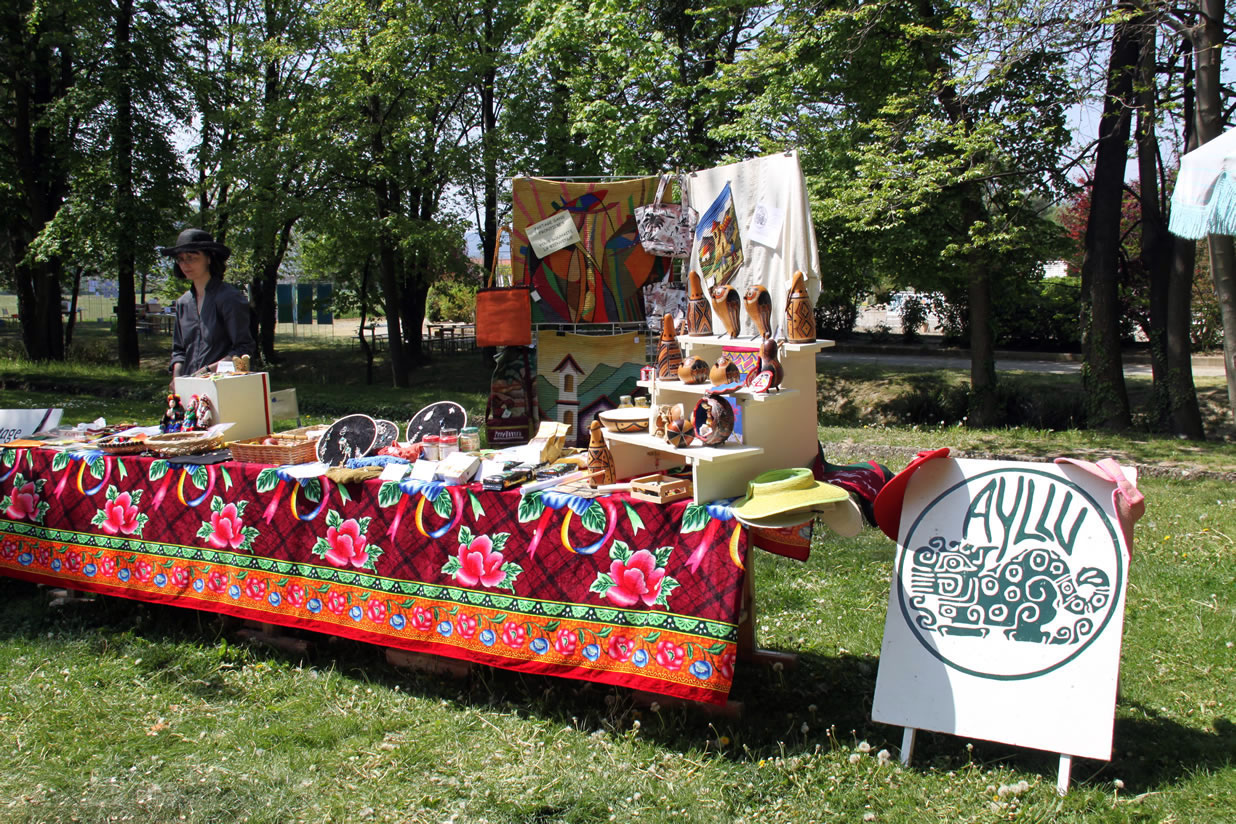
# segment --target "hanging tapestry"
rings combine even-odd
[[[696,241],[700,275],[705,281],[715,285],[728,284],[743,262],[743,252],[730,184],[727,183],[698,222],[696,230]]]
[[[645,316],[641,292],[643,285],[660,280],[672,265],[672,260],[647,253],[639,241],[634,214],[635,207],[650,203],[655,195],[657,176],[625,181],[576,183],[521,177],[513,179],[512,270],[517,279],[522,271],[535,291],[532,312],[532,323],[599,323],[643,321]],[[530,245],[526,228],[564,210],[571,213],[581,241],[539,259]]]
[[[567,442],[583,448],[587,446],[589,424],[600,412],[618,407],[621,396],[635,391],[640,369],[646,362],[646,336],[636,333],[600,336],[581,335],[540,330],[537,339],[537,371],[536,386],[537,400],[542,420],[554,420],[570,425]]]

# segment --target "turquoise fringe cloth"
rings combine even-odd
[[[1173,200],[1168,230],[1177,236],[1189,239],[1201,239],[1210,234],[1236,235],[1236,180],[1224,172],[1217,179],[1206,203],[1185,203]]]

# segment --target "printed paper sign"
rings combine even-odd
[[[784,218],[784,210],[770,206],[761,200],[756,207],[747,230],[747,237],[754,241],[770,248],[775,249],[779,246]]]
[[[0,410],[0,442],[6,442],[20,438],[24,438],[39,432],[54,430],[59,424],[64,410],[57,408],[46,408],[42,409],[18,409]]]
[[[545,219],[527,227],[526,234],[535,254],[541,259],[555,252],[580,242],[579,232],[569,211],[561,211]]]
[[[875,721],[1103,760],[1110,759],[1129,554],[1112,501],[1113,486],[1075,467],[1049,464],[942,459],[928,462],[910,478],[903,503],[899,539],[872,715]]]

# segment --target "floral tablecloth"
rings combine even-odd
[[[505,668],[619,685],[706,702],[725,702],[732,683],[748,536],[724,505],[650,504],[620,494],[591,499],[548,491],[525,495],[413,481],[334,484],[324,478],[297,480],[285,468],[236,463],[209,466],[173,465],[164,460],[6,448],[0,454],[0,572],[16,578],[211,611]]]

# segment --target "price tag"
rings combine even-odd
[[[564,210],[528,227],[526,233],[536,255],[541,258],[579,242],[580,236],[570,212]]]

